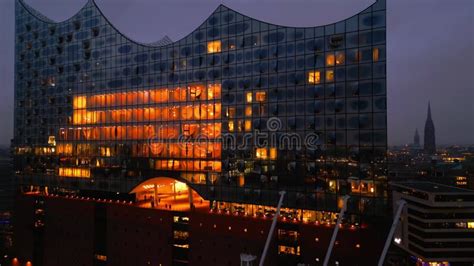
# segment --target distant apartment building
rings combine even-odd
[[[402,213],[401,221],[394,235],[394,243],[416,258],[418,265],[470,265],[474,260],[474,191],[430,182],[414,182],[401,182],[392,184],[394,209],[396,209],[398,200],[405,200],[407,203]]]

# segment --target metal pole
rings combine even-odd
[[[404,206],[406,205],[406,201],[402,200],[400,200],[396,203],[398,203],[398,208],[394,217],[394,219],[390,230],[383,249],[382,253],[378,262],[378,266],[382,266],[391,243],[393,235],[398,224],[400,219],[399,219]]]
[[[280,213],[280,209],[283,202],[283,199],[286,192],[284,191],[279,192],[280,196],[276,212],[273,218],[273,220],[271,226],[264,248],[259,264],[259,266],[263,266],[264,264],[265,258],[270,244],[274,230],[276,226],[277,220]]]
[[[335,241],[338,233],[339,227],[342,222],[342,219],[345,212],[347,208],[347,200],[348,200],[350,196],[346,195],[342,198],[343,200],[343,205],[340,211],[338,219],[335,227],[333,233],[323,264],[323,266],[327,266],[330,258]]]

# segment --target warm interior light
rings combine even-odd
[[[252,92],[247,92],[246,95],[246,99],[247,103],[252,103]]]
[[[73,99],[73,109],[82,109],[87,107],[87,103],[86,96],[75,96]]]
[[[326,70],[326,82],[330,82],[334,81],[334,70],[330,69],[328,70]]]
[[[373,49],[372,53],[373,61],[378,61],[379,59],[379,48],[373,48]]]
[[[256,158],[259,159],[266,159],[268,158],[267,153],[267,148],[256,148]]]
[[[327,54],[326,57],[326,66],[334,66],[335,62],[335,57],[333,53],[329,53],[331,54]]]
[[[312,71],[308,73],[308,83],[313,84],[319,84],[321,81],[321,72],[319,71]]]
[[[245,115],[248,116],[252,116],[252,106],[246,106],[245,109]]]
[[[252,121],[250,120],[245,120],[245,131],[251,131],[252,129]]]
[[[270,149],[270,159],[274,160],[277,159],[277,148],[273,147],[271,148]]]
[[[215,40],[217,41],[212,41],[208,42],[207,47],[207,52],[210,53],[214,53],[221,52],[221,41],[219,40]]]
[[[73,177],[90,178],[90,169],[86,168],[70,168],[60,167],[59,170],[59,176],[68,177]]]
[[[262,91],[258,91],[257,93],[256,91],[256,97],[255,97],[257,102],[265,102],[266,100],[266,92]]]

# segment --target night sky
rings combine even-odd
[[[422,139],[428,101],[431,101],[432,114],[436,129],[437,144],[474,144],[474,0],[387,0],[387,29],[388,129],[389,145],[412,143],[415,128],[419,130]],[[313,26],[331,23],[347,18],[371,5],[374,0],[228,0],[224,1],[208,0],[96,0],[97,4],[109,20],[124,34],[134,40],[142,42],[153,42],[166,35],[175,40],[182,38],[196,28],[221,3],[246,15],[263,21],[281,25],[296,26]],[[0,0],[0,145],[8,145],[13,135],[13,90],[14,68],[14,0]],[[87,0],[24,0],[31,6],[53,20],[62,21],[73,15],[85,4]]]

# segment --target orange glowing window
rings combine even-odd
[[[267,148],[256,148],[256,158],[259,159],[267,159],[268,157],[268,152]]]
[[[207,99],[209,100],[216,99],[220,99],[221,93],[221,84],[210,84],[209,86],[208,84]]]
[[[95,260],[96,259],[100,261],[107,261],[107,256],[98,254],[95,254],[94,258],[95,256]]]
[[[66,168],[60,167],[59,170],[59,176],[70,177],[74,177],[89,178],[90,176],[90,169],[84,168]]]
[[[308,83],[313,84],[319,84],[321,81],[321,72],[319,71],[312,71],[308,73]]]
[[[75,96],[73,99],[73,109],[81,109],[86,108],[87,104],[86,96]]]
[[[271,148],[270,149],[270,159],[274,160],[277,159],[277,148],[273,147]]]
[[[252,106],[246,106],[245,109],[245,115],[248,116],[252,116]]]
[[[247,103],[251,103],[252,101],[252,92],[247,92],[246,95],[246,99]]]
[[[245,120],[245,131],[251,131],[252,127],[252,121],[250,120]]]
[[[262,91],[258,91],[257,93],[256,91],[256,97],[255,97],[257,102],[262,102],[266,101],[266,92]]]
[[[372,54],[373,60],[374,61],[378,61],[379,59],[379,49],[377,48],[373,48]]]
[[[334,66],[335,62],[335,57],[333,53],[329,54],[327,54],[326,57],[326,66]]]
[[[327,70],[326,73],[326,82],[333,82],[334,80],[334,70]]]
[[[221,41],[219,40],[214,41],[208,42],[207,47],[207,52],[210,53],[216,53],[221,52]]]
[[[202,92],[203,94],[204,87],[199,85],[193,85],[195,86],[190,86],[189,89],[190,99],[193,100],[198,100],[203,99]]]
[[[234,130],[234,122],[233,121],[229,121],[228,124],[228,130],[231,132],[235,131]]]

